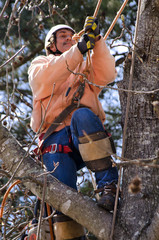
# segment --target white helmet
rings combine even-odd
[[[55,38],[55,34],[58,30],[63,29],[68,29],[72,31],[74,34],[75,32],[70,26],[63,24],[59,24],[51,28],[49,32],[47,34],[45,40],[45,49],[47,53],[49,46],[50,48],[50,44],[54,42]]]

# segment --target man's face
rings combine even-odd
[[[56,47],[57,47],[58,50],[63,53],[64,52],[70,49],[75,43],[75,42],[76,41],[72,40],[72,36],[75,34],[70,30],[65,29],[61,29],[56,32],[56,46],[55,45],[54,43],[53,45],[50,49],[54,52],[56,51]]]

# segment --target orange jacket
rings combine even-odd
[[[48,56],[40,56],[36,58],[32,61],[31,65],[28,70],[29,77],[29,81],[33,95],[33,109],[31,119],[31,127],[33,131],[39,133],[46,132],[47,129],[56,117],[71,103],[72,97],[78,85],[78,78],[80,77],[70,72],[79,72],[78,68],[80,63],[82,64],[80,72],[82,72],[85,67],[85,61],[83,60],[83,56],[80,52],[76,44],[70,48],[70,49],[59,56],[55,56],[51,54]],[[88,80],[92,81],[96,84],[101,85],[105,85],[113,81],[116,77],[115,62],[114,57],[110,53],[102,37],[96,42],[91,57],[93,72],[93,77],[89,72],[88,76]],[[84,94],[80,102],[80,103],[85,105],[89,107],[95,114],[99,116],[102,121],[106,120],[105,119],[105,114],[102,108],[101,104],[97,98],[101,90],[98,88],[86,83]],[[57,131],[70,124],[72,114],[70,114],[56,130]],[[66,98],[66,92],[71,85],[71,90],[68,96]]]

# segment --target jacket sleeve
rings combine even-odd
[[[69,68],[69,69],[73,71],[77,66],[79,63],[83,61],[83,57],[79,50],[78,49],[77,45],[73,45],[68,51],[59,56],[50,55],[46,57],[47,56],[40,56],[36,58],[32,61],[31,65],[28,70],[29,79],[29,83],[34,94],[34,99],[38,100],[50,96],[52,92],[54,83],[56,88],[65,81],[67,80],[71,73],[67,68],[67,64]]]
[[[117,73],[115,69],[115,60],[113,56],[111,55],[109,50],[105,43],[104,39],[101,37],[102,38],[98,41],[97,41],[93,50],[92,59],[93,70],[94,76],[94,83],[98,84],[99,85],[106,85],[109,83],[113,82],[117,74]]]

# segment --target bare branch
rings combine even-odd
[[[23,51],[23,50],[26,46],[27,45],[23,45],[21,49],[17,52],[9,59],[3,64],[0,66],[0,68],[4,67],[6,65],[14,59],[19,53]]]
[[[45,197],[45,200],[56,209],[61,212],[62,212],[81,224],[100,239],[109,240],[110,226],[111,224],[112,214],[103,210],[103,209],[98,207],[95,202],[87,197],[85,197],[80,194],[75,190],[63,184],[57,180],[51,175],[47,175],[47,179],[46,188],[47,193]],[[25,152],[18,143],[13,137],[4,127],[0,126],[0,158],[5,162],[5,166],[8,167],[12,166],[11,173],[15,171],[20,160],[25,154]],[[36,177],[40,173],[44,173],[40,166],[35,163],[32,158],[27,157],[26,156],[20,167],[16,173],[16,177],[20,176],[32,176]],[[41,185],[37,184],[31,181],[22,183],[29,189],[36,195],[42,199],[42,190],[41,184],[45,183],[42,176],[37,178]]]
[[[11,0],[7,0],[5,3],[5,4],[0,14],[0,20],[2,18],[5,11],[8,6],[8,5],[10,1]]]

